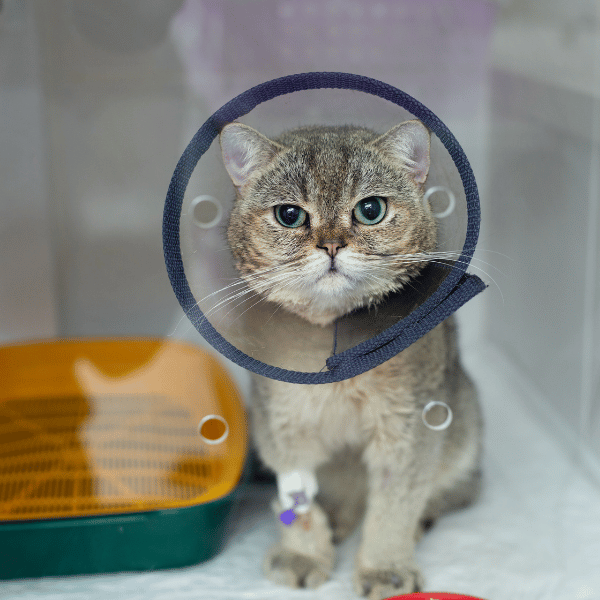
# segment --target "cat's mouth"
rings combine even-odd
[[[325,280],[330,280],[334,278],[343,278],[349,281],[349,282],[353,280],[353,278],[349,276],[346,272],[342,272],[336,265],[332,264],[324,273],[317,277],[316,283]]]

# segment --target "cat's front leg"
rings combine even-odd
[[[364,456],[369,469],[369,488],[362,540],[357,557],[354,581],[356,592],[373,600],[420,591],[423,586],[423,580],[414,558],[414,542],[424,508],[431,493],[431,468],[415,448],[369,448]]]
[[[279,543],[267,554],[264,564],[265,575],[274,582],[293,587],[315,588],[325,582],[329,577],[333,567],[334,557],[332,534],[327,517],[321,508],[314,500],[318,490],[317,478],[314,471],[304,469],[277,474],[278,497],[271,506],[277,518],[280,537]]]
[[[316,470],[327,458],[327,453],[316,437],[308,439],[306,429],[302,430],[302,421],[300,417],[292,419],[278,413],[282,403],[262,402],[260,396],[253,408],[254,437],[262,460],[277,474],[278,496],[272,504],[278,529],[279,540],[266,556],[263,566],[265,575],[274,582],[293,587],[317,587],[329,578],[334,562],[334,549],[332,541],[332,533],[326,514],[315,500],[318,489]]]
[[[294,513],[292,520],[288,516],[290,509],[286,511],[278,498],[271,505],[277,518],[280,537],[279,541],[266,556],[264,563],[265,575],[274,582],[292,587],[316,588],[329,579],[334,563],[334,549],[332,541],[332,533],[326,514],[314,500],[301,512]]]

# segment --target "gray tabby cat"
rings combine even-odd
[[[276,582],[299,587],[315,587],[328,580],[334,564],[334,544],[349,534],[364,514],[361,545],[356,560],[354,584],[357,592],[374,600],[420,590],[423,581],[414,559],[414,543],[441,513],[471,503],[478,494],[480,478],[481,420],[475,391],[459,362],[454,321],[448,319],[394,358],[351,380],[321,385],[298,385],[253,375],[252,434],[262,460],[277,474],[279,495],[272,508],[278,516],[292,509],[297,516],[289,525],[278,519],[281,539],[264,560],[265,575]],[[236,190],[236,199],[228,227],[228,238],[239,275],[275,309],[273,320],[288,312],[325,329],[337,318],[363,306],[377,307],[389,294],[401,292],[422,271],[436,245],[436,226],[429,208],[423,205],[423,189],[430,167],[430,135],[424,124],[412,119],[381,135],[360,127],[302,127],[271,140],[246,125],[231,123],[219,135],[224,163]],[[431,431],[422,421],[423,407],[433,399],[449,404],[454,416],[451,426],[444,431]],[[304,341],[303,366],[311,367],[311,339]],[[292,345],[276,348],[279,353],[299,351]]]

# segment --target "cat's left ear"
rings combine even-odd
[[[430,132],[420,120],[409,120],[398,125],[371,143],[375,147],[383,152],[395,161],[399,161],[409,172],[413,180],[420,186],[426,182],[430,166]]]

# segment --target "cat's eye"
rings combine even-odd
[[[296,228],[304,224],[307,218],[307,213],[300,207],[293,205],[289,205],[279,205],[275,207],[275,216],[278,222],[285,227],[292,228]]]
[[[353,212],[356,219],[361,223],[367,225],[373,225],[379,223],[384,217],[386,213],[387,205],[384,199],[376,196],[372,196],[359,201],[355,207]]]

